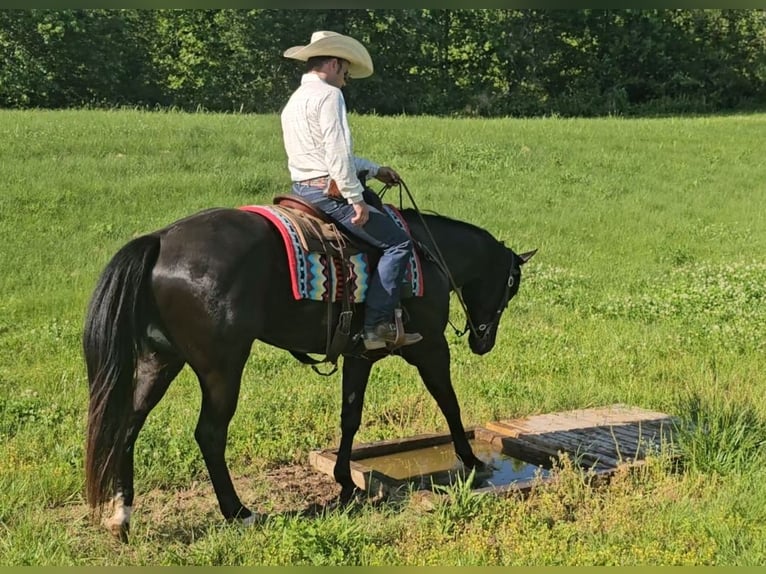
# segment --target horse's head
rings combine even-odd
[[[482,355],[492,350],[495,345],[497,330],[503,311],[519,289],[521,277],[521,268],[537,251],[536,249],[520,255],[501,244],[503,249],[498,256],[491,261],[485,273],[465,284],[461,291],[467,308],[469,335],[469,346],[474,354]]]

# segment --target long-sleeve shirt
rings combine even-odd
[[[354,156],[352,137],[349,129],[345,101],[340,89],[327,83],[316,74],[308,73],[302,76],[301,85],[291,96],[281,114],[281,120],[285,150],[288,158],[288,166],[292,181],[302,181],[327,176],[334,181],[343,197],[350,203],[362,202],[363,187],[357,176],[357,172],[367,169],[369,177],[375,177],[380,166],[366,159]]]

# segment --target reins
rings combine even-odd
[[[426,232],[436,252],[436,256],[432,254],[429,248],[422,242],[417,242],[419,246],[436,265],[449,280],[452,288],[457,295],[458,299],[466,317],[466,326],[461,332],[452,322],[448,317],[448,323],[453,329],[457,337],[461,337],[467,333],[470,329],[477,338],[481,337],[479,331],[474,325],[462,296],[462,292],[456,283],[446,263],[446,261],[434,237],[414,199],[406,183],[400,178],[396,184],[385,184],[383,188],[378,192],[378,197],[382,200],[387,191],[396,185],[399,189],[399,209],[403,210],[403,191],[406,193]]]

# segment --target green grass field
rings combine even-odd
[[[266,203],[289,187],[277,116],[77,111],[0,111],[0,496],[0,565],[198,564],[407,564],[492,565],[763,564],[766,560],[766,477],[763,452],[766,439],[766,156],[763,152],[766,115],[651,119],[524,119],[351,118],[357,153],[399,169],[420,207],[483,226],[519,252],[539,247],[504,318],[494,351],[483,358],[471,355],[466,341],[449,332],[455,386],[466,425],[531,414],[622,403],[663,411],[696,426],[681,438],[686,469],[673,473],[663,456],[599,489],[585,486],[581,472],[563,465],[560,482],[525,499],[473,496],[460,484],[430,513],[410,503],[374,505],[307,518],[276,513],[262,525],[248,529],[221,520],[193,432],[200,402],[198,385],[187,367],[152,414],[136,445],[136,505],[129,545],[121,545],[88,519],[83,497],[83,454],[87,391],[80,339],[85,307],[98,275],[116,250],[133,237],[206,207]],[[307,462],[309,450],[338,444],[341,379],[319,377],[284,352],[256,342],[245,371],[239,405],[229,433],[228,456],[233,475],[253,481],[243,503],[267,512],[273,492],[261,479],[270,468]],[[446,424],[413,369],[395,357],[377,365],[368,390],[359,443],[446,430]],[[179,504],[179,492],[194,493],[199,504]],[[462,326],[461,310],[453,299],[452,320]]]

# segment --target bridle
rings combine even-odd
[[[504,292],[492,321],[488,323],[483,323],[477,326],[473,322],[463,297],[461,288],[457,286],[455,281],[447,266],[444,258],[433,235],[430,230],[405,182],[400,178],[397,184],[386,184],[378,194],[381,201],[387,191],[395,185],[399,186],[399,201],[400,209],[404,208],[402,192],[404,190],[413,206],[436,251],[435,256],[424,243],[413,239],[428,259],[435,263],[437,267],[448,279],[454,292],[456,293],[461,306],[466,317],[466,324],[462,331],[458,329],[448,317],[448,323],[453,329],[457,337],[461,337],[470,331],[479,342],[487,338],[497,323],[509,300],[511,289],[515,282],[513,274],[513,261],[511,261],[508,278],[505,285]]]
[[[501,300],[492,320],[488,323],[482,323],[474,327],[466,306],[463,304],[464,311],[466,315],[466,325],[463,331],[458,331],[450,320],[449,322],[458,337],[462,337],[470,329],[473,333],[474,337],[479,341],[483,341],[492,331],[499,321],[502,314],[508,303],[510,296],[510,292],[515,282],[513,271],[513,265],[511,264],[508,277]]]

